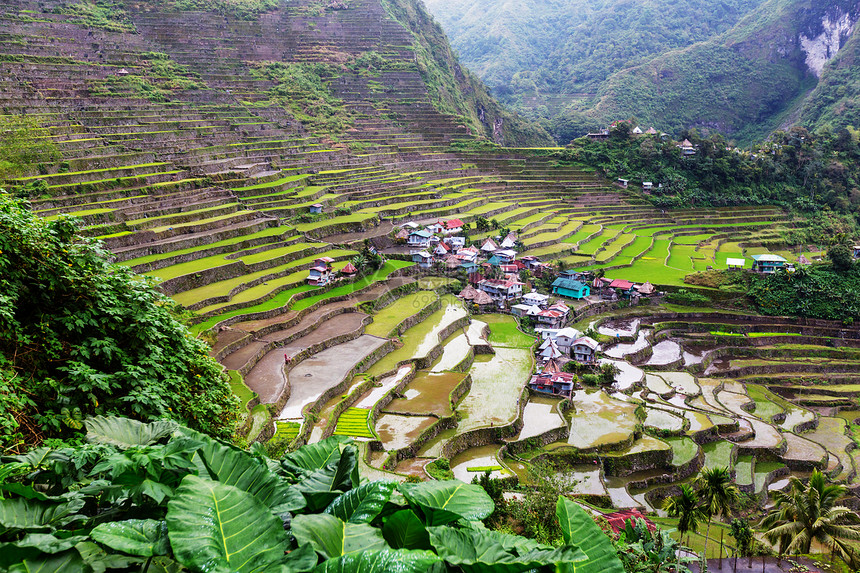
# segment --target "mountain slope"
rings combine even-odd
[[[773,130],[799,120],[806,126],[850,124],[853,93],[852,54],[833,60],[841,48],[857,51],[850,39],[860,15],[860,4],[855,0],[770,0],[745,4],[708,3],[708,7],[654,2],[603,2],[586,9],[577,2],[532,2],[520,13],[504,9],[506,2],[495,4],[499,21],[477,19],[478,6],[489,9],[490,0],[472,0],[469,10],[461,10],[457,16],[439,0],[429,0],[430,7],[436,6],[467,63],[476,62],[479,71],[504,99],[514,100],[546,117],[552,117],[552,133],[562,142],[582,133],[585,129],[620,118],[635,117],[641,122],[677,133],[691,127],[721,130],[742,143],[763,138]],[[528,35],[567,11],[570,24],[555,31],[555,40],[549,48]],[[488,42],[476,46],[472,41],[477,33],[492,27]],[[506,61],[526,70],[506,76],[499,73]],[[513,42],[510,31],[521,25],[527,37]]]

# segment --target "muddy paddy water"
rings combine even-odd
[[[523,440],[543,433],[556,428],[564,426],[565,421],[558,411],[561,400],[538,396],[532,396],[524,409],[523,418],[524,425],[520,433],[517,437],[517,440]]]
[[[304,360],[289,372],[290,396],[278,419],[302,419],[302,408],[318,399],[327,390],[339,384],[354,366],[386,342],[382,339],[368,335],[364,335],[356,339],[327,349]]]
[[[633,319],[620,319],[608,322],[598,327],[598,333],[603,335],[615,337],[618,336],[629,337],[633,337],[639,329],[640,319],[637,318]]]
[[[646,337],[650,331],[646,330],[640,330],[637,339],[634,343],[627,343],[617,344],[609,348],[605,352],[606,355],[612,358],[621,358],[644,349],[650,345]]]
[[[495,355],[478,355],[470,371],[472,382],[471,389],[458,408],[462,415],[458,431],[463,432],[483,426],[508,424],[516,418],[520,396],[533,371],[533,355],[530,349],[508,348],[498,347]]]
[[[396,398],[386,407],[385,412],[420,415],[435,414],[439,416],[448,416],[453,413],[450,402],[450,392],[466,377],[465,373],[448,372],[444,373],[436,373],[420,371],[408,385],[403,393],[404,398]]]
[[[681,347],[677,342],[670,340],[664,340],[653,346],[653,352],[652,356],[647,363],[649,365],[662,365],[669,364],[681,358]]]
[[[437,421],[437,418],[422,416],[409,416],[385,413],[379,416],[376,426],[376,432],[386,451],[399,449],[409,445],[427,428]]]
[[[602,358],[598,361],[602,364],[612,364],[616,366],[619,371],[616,375],[615,380],[615,389],[623,391],[630,389],[643,380],[645,371],[632,365],[625,361]]]
[[[629,439],[633,433],[637,423],[635,412],[636,408],[635,404],[623,402],[612,398],[601,390],[574,391],[573,402],[576,410],[571,417],[570,437],[567,444],[579,449],[585,449],[619,443]]]
[[[482,474],[489,470],[494,478],[510,476],[512,474],[508,470],[504,469],[497,456],[500,446],[497,444],[488,445],[470,449],[455,456],[450,462],[450,467],[456,478],[467,483],[471,482],[474,477]]]
[[[454,369],[466,358],[471,348],[467,335],[462,331],[457,331],[444,341],[444,345],[443,352],[430,368],[431,372],[441,372]]]

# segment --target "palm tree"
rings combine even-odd
[[[678,517],[678,531],[680,532],[682,540],[685,533],[688,533],[688,546],[689,544],[689,533],[696,532],[700,523],[705,520],[705,515],[699,506],[699,500],[698,496],[692,487],[688,484],[681,484],[681,494],[676,496],[666,498],[662,507],[670,517]]]
[[[704,468],[696,481],[702,503],[702,511],[708,517],[703,556],[703,560],[707,558],[707,548],[709,540],[709,533],[712,518],[729,512],[733,506],[739,501],[740,493],[738,487],[734,484],[728,467]]]
[[[775,507],[761,522],[761,526],[766,529],[765,538],[773,544],[778,544],[780,557],[785,553],[809,553],[812,541],[815,540],[835,553],[851,567],[856,567],[860,562],[857,550],[847,542],[860,540],[860,516],[836,502],[846,493],[846,487],[835,484],[827,484],[822,473],[816,469],[806,485],[796,477],[790,477],[790,487],[788,492],[780,491],[774,493]]]

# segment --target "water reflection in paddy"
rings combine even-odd
[[[459,331],[445,340],[442,354],[431,367],[431,372],[441,372],[453,369],[464,360],[470,351],[471,347],[465,333]]]
[[[681,431],[683,424],[683,419],[669,412],[654,408],[648,408],[646,418],[644,423],[646,427],[677,431]]]
[[[573,401],[577,411],[571,415],[571,428],[568,443],[577,448],[588,448],[621,442],[627,439],[633,434],[637,421],[635,414],[636,405],[615,400],[602,391],[574,391]]]
[[[625,361],[619,360],[613,360],[602,358],[598,361],[602,364],[613,364],[618,368],[619,372],[615,378],[615,388],[622,391],[629,389],[641,382],[644,376],[644,371],[632,365]]]
[[[505,477],[511,474],[505,470],[503,470],[497,456],[500,446],[496,444],[483,446],[469,449],[455,456],[450,463],[451,469],[455,477],[463,482],[470,483],[474,476],[483,474],[486,468],[496,468],[491,471],[491,477]]]
[[[523,418],[524,425],[517,439],[520,440],[539,435],[552,429],[560,427],[564,425],[565,421],[557,412],[557,407],[561,400],[546,397],[532,396],[524,409]]]
[[[612,358],[622,358],[627,355],[634,353],[647,347],[649,343],[645,336],[651,331],[645,330],[640,330],[636,341],[632,343],[616,344],[603,353]]]
[[[647,363],[649,365],[662,365],[669,364],[677,360],[681,357],[681,347],[677,342],[670,340],[664,340],[655,345],[654,344],[652,356]]]
[[[518,411],[518,403],[522,390],[527,383],[533,370],[533,355],[530,349],[498,347],[494,355],[480,355],[470,370],[472,381],[471,389],[458,408],[462,416],[459,428],[460,433],[483,426],[507,424],[516,418]]]
[[[682,393],[687,395],[694,396],[700,394],[700,388],[693,376],[686,372],[661,372],[660,375],[664,380],[674,388],[676,392]]]
[[[403,393],[406,398],[398,398],[394,400],[385,409],[392,412],[408,414],[419,414],[435,413],[441,416],[447,416],[453,413],[450,402],[450,393],[464,378],[466,374],[453,372],[439,373],[432,373],[421,370]]]

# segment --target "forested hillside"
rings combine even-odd
[[[860,12],[854,1],[790,0],[679,4],[667,2],[531,2],[524,8],[509,3],[474,0],[464,7],[436,0],[427,3],[446,28],[465,63],[473,67],[502,100],[543,120],[545,127],[562,143],[615,119],[635,117],[642,122],[676,134],[691,126],[724,132],[742,144],[759,140],[778,128],[800,122],[807,127],[852,125],[853,94],[850,69],[854,49],[849,39]]]

